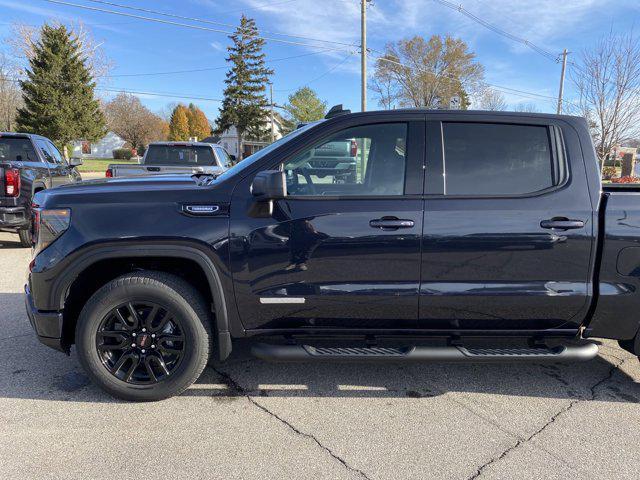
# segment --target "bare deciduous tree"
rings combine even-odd
[[[18,108],[22,106],[22,97],[20,88],[16,80],[17,76],[17,68],[4,53],[0,53],[0,131],[12,131],[15,127],[15,120]]]
[[[150,141],[166,140],[168,132],[168,125],[162,118],[154,114],[141,103],[138,97],[122,92],[106,104],[104,109],[108,128],[130,144],[131,148],[137,148],[146,146]]]
[[[468,96],[480,88],[485,69],[475,60],[475,55],[462,40],[453,38],[448,36],[444,38],[434,34],[428,41],[419,36],[387,44],[384,55],[376,60],[373,82],[374,88],[380,91],[381,106],[392,105],[395,101],[400,106],[439,108],[448,108],[451,98],[456,96],[460,97],[463,109],[468,105]]]
[[[580,57],[580,61],[572,71],[572,79],[578,94],[578,100],[573,108],[588,120],[599,161],[603,165],[605,160],[613,151],[616,146],[640,135],[640,44],[633,32],[620,35],[612,33],[601,39],[593,49],[584,50]]]
[[[535,103],[528,102],[524,102],[516,105],[515,104],[514,110],[517,112],[540,113],[540,110]]]
[[[497,90],[487,87],[480,95],[477,101],[477,105],[479,110],[498,111],[503,111],[508,109],[508,105],[503,94]]]

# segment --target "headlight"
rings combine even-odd
[[[32,242],[34,245],[34,256],[46,248],[59,237],[69,228],[70,223],[71,209],[38,209],[34,209],[33,235]]]

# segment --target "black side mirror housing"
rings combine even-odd
[[[229,156],[232,162],[236,162],[237,158],[236,155],[232,154],[229,154]]]
[[[285,198],[287,194],[286,181],[286,177],[284,172],[279,170],[268,170],[257,173],[251,185],[251,193],[256,199],[261,201],[274,200]]]

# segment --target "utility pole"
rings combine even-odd
[[[270,90],[270,117],[271,129],[270,127],[271,133],[271,142],[272,144],[275,140],[275,135],[274,114],[273,92],[273,84],[269,82]]]
[[[563,94],[565,77],[567,58],[568,53],[567,49],[564,49],[562,55],[563,57],[562,62],[562,66],[560,83],[558,100],[557,109],[557,114],[561,114],[563,105]]]
[[[366,66],[367,58],[366,33],[366,9],[368,0],[361,0],[361,111],[366,111],[367,103],[367,64]]]

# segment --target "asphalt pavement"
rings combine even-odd
[[[0,479],[202,478],[235,479],[635,479],[640,478],[640,362],[611,341],[602,342],[599,358],[585,363],[548,365],[524,364],[476,365],[270,364],[251,358],[246,343],[236,342],[230,361],[211,364],[198,382],[179,397],[152,404],[136,404],[114,400],[93,386],[81,370],[74,351],[69,358],[38,343],[24,311],[22,291],[31,252],[19,247],[16,236],[0,232]]]

